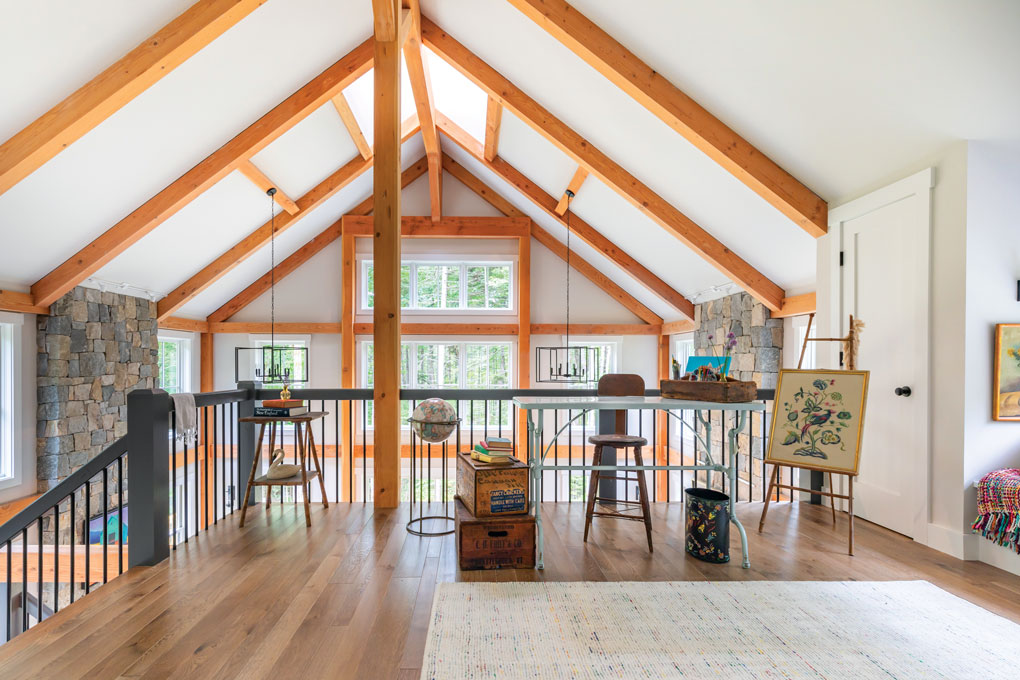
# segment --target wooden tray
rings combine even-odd
[[[740,381],[730,380],[723,382],[707,381],[661,380],[660,385],[661,396],[665,398],[723,403],[737,403],[753,401],[757,399],[757,384],[752,381]]]

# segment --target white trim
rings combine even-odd
[[[920,490],[922,506],[914,521],[914,541],[927,545],[929,541],[931,492],[930,488],[932,423],[930,386],[932,317],[930,296],[931,292],[931,192],[935,178],[933,168],[927,168],[901,180],[829,210],[828,217],[830,248],[830,335],[842,336],[847,332],[845,308],[847,291],[843,288],[843,271],[850,268],[840,266],[839,257],[843,247],[844,224],[894,203],[909,200],[916,201],[914,226],[917,246],[911,254],[920,258],[925,273],[924,284],[918,287],[929,332],[920,337],[918,384],[913,393],[915,398],[921,401],[925,422],[919,430],[923,441],[917,443],[925,454],[920,471],[921,479],[914,480],[915,487]]]
[[[0,480],[0,503],[35,493],[36,427],[34,418],[36,402],[36,383],[33,371],[29,374],[28,363],[35,369],[36,353],[34,344],[27,341],[28,337],[34,337],[34,314],[26,324],[26,315],[0,311],[0,324],[4,325],[5,344],[7,349],[0,358],[5,363],[0,369],[7,378],[5,387],[7,392],[4,398],[9,405],[9,418],[2,435],[6,440],[5,445],[9,454],[9,475]],[[30,430],[25,418],[31,418]],[[32,352],[27,358],[25,352]]]
[[[168,330],[160,330],[157,334],[157,349],[162,342],[178,344],[178,364],[177,368],[179,388],[182,393],[193,392],[193,381],[194,367],[193,358],[195,354],[193,350],[194,337],[192,333]],[[162,379],[162,358],[158,357],[157,363],[158,379]],[[165,389],[164,385],[160,384],[160,389]]]

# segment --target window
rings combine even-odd
[[[250,337],[251,346],[261,348],[269,346],[303,348],[309,347],[310,339],[306,337],[295,338],[292,336],[287,338],[264,336]],[[282,368],[289,369],[292,376],[304,376],[307,368],[304,364],[307,358],[307,352],[284,352],[282,356]],[[259,351],[250,353],[255,364],[254,368],[263,370],[263,352]],[[263,389],[283,389],[283,383],[263,383]],[[256,375],[253,369],[250,375]]]
[[[569,346],[573,347],[580,346],[593,347],[597,349],[597,360],[589,383],[570,383],[567,387],[577,389],[594,389],[598,381],[603,375],[616,372],[618,342],[612,341],[592,341],[581,338],[569,340]]]
[[[804,341],[808,331],[808,318],[803,316],[792,318],[792,323],[796,338],[796,352],[795,357],[792,361],[792,365],[795,369],[800,356],[801,348],[805,345]],[[804,351],[804,358],[801,367],[803,369],[814,369],[816,366],[816,353],[817,343],[813,342],[807,342]]]
[[[14,448],[13,444],[14,422],[14,411],[13,407],[15,403],[14,390],[14,329],[12,325],[7,323],[0,323],[0,481],[14,478]]]
[[[172,394],[191,391],[191,354],[190,350],[191,340],[183,337],[159,335],[158,340],[158,355],[159,387]]]
[[[688,358],[694,354],[694,343],[692,334],[684,334],[675,339],[672,359],[675,359],[679,366],[681,374],[685,373]],[[672,367],[669,374],[672,378]]]
[[[488,389],[508,388],[512,386],[512,344],[507,342],[454,342],[408,341],[401,343],[401,387],[419,389],[451,389],[455,388]],[[461,409],[461,416],[467,423],[473,418],[476,425],[510,426],[510,408],[499,406],[497,401],[474,401],[468,413]],[[362,384],[366,387],[374,386],[374,346],[372,342],[362,342]],[[410,415],[410,402],[401,402],[401,419],[404,423]],[[367,424],[371,427],[373,423],[372,403],[367,403]]]
[[[512,287],[513,263],[509,261],[498,262],[461,262],[413,261],[404,263],[401,268],[401,307],[406,310],[463,310],[508,311],[513,309],[513,291]],[[372,309],[374,304],[373,262],[365,260],[362,265],[362,309]]]

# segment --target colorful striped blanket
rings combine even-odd
[[[1004,469],[989,473],[978,484],[978,505],[979,515],[972,527],[973,531],[998,544],[1020,553],[1020,469]]]

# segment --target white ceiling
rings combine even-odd
[[[931,0],[828,2],[789,0],[708,3],[691,0],[573,0],[573,5],[833,205],[866,191],[955,140],[1016,137],[1020,108],[1020,2]],[[371,4],[365,0],[271,0],[0,198],[0,286],[24,290],[371,35]],[[814,289],[815,241],[503,0],[422,0],[423,11],[444,29],[792,295]],[[87,3],[0,1],[0,63],[15,64],[0,81],[0,139],[7,139],[189,6],[192,0],[91,0]],[[107,265],[96,276],[165,294],[268,219],[267,197],[234,172]],[[573,203],[576,213],[687,297],[727,284],[726,278],[610,188],[590,176]],[[295,200],[358,153],[331,104],[326,104],[254,157],[253,162]],[[552,195],[560,196],[576,167],[565,154],[510,113],[503,114],[500,155]],[[486,95],[437,56],[426,51],[438,108],[479,140],[484,133]],[[278,262],[371,193],[370,170],[277,239]],[[268,270],[269,253],[263,248],[182,308],[181,316],[203,318]],[[443,149],[562,241],[566,230],[446,139]],[[578,252],[668,321],[681,316],[604,257],[574,238]],[[367,138],[372,140],[371,72],[344,91]],[[405,166],[423,154],[420,135],[403,146]],[[405,117],[414,111],[405,74],[401,109]],[[448,177],[446,192],[468,190]]]

